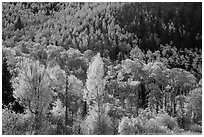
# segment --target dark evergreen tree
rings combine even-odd
[[[2,66],[2,108],[9,107],[9,109],[14,110],[16,112],[22,113],[24,109],[16,100],[13,96],[13,90],[12,85],[10,79],[11,81],[12,76],[9,70],[8,71],[8,66],[6,57],[3,57]]]
[[[17,20],[15,21],[14,25],[14,29],[17,30],[17,29],[21,30],[24,26],[21,20],[20,15],[19,15]]]
[[[10,81],[12,76],[8,69],[8,66],[6,57],[3,57],[2,66],[2,104],[4,109],[4,105],[7,106],[8,106],[9,103],[13,103],[15,100],[15,98],[13,96],[13,90],[12,85]]]

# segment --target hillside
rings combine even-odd
[[[195,2],[177,3],[136,2],[127,3],[121,2],[97,3],[83,2],[79,3],[47,2],[2,2],[2,80],[3,128],[3,134],[127,134],[181,134],[185,129],[185,133],[196,132],[202,132],[202,41],[202,3]],[[11,119],[15,119],[16,123],[11,131]],[[21,124],[20,119],[24,120]]]

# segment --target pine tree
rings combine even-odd
[[[21,20],[20,15],[19,15],[17,20],[15,21],[14,26],[15,30],[19,29],[20,31],[24,26]]]
[[[2,68],[2,106],[3,104],[2,108],[5,104],[6,107],[9,103],[13,103],[15,100],[15,98],[13,96],[13,92],[12,83],[10,81],[12,76],[8,69],[8,66],[6,57],[3,57]]]

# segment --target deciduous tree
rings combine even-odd
[[[40,61],[34,61],[30,59],[26,59],[22,62],[21,67],[18,76],[15,80],[13,84],[14,86],[14,94],[15,98],[20,99],[20,100],[25,107],[29,109],[29,111],[35,115],[35,133],[38,134],[38,130],[39,130],[41,125],[40,125],[42,116],[45,114],[51,102],[53,97],[53,93],[51,89],[51,81],[49,72],[49,68],[44,68],[46,67],[38,62]]]

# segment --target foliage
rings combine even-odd
[[[105,114],[102,114],[99,119],[99,114],[96,112],[92,110],[83,122],[81,126],[82,130],[82,133],[86,135],[112,135],[113,133],[113,129],[110,117]]]
[[[22,63],[21,69],[17,78],[15,79],[14,84],[14,96],[19,99],[22,103],[29,111],[35,115],[35,134],[39,134],[37,132],[41,125],[41,119],[43,115],[45,115],[50,103],[51,103],[53,96],[53,94],[51,90],[51,81],[47,68],[45,68],[45,66],[40,64],[39,61],[33,61],[29,59],[25,59]]]
[[[201,71],[201,38],[202,34],[201,29],[202,24],[201,3],[129,3],[34,3],[18,3],[3,3],[2,9],[3,17],[3,21],[2,25],[3,29],[3,45],[14,46],[20,41],[27,42],[34,41],[43,45],[54,45],[64,47],[65,49],[76,48],[82,52],[89,50],[105,53],[106,50],[108,55],[112,60],[124,59],[132,54],[131,51],[138,46],[138,51],[142,50],[143,52],[152,51],[151,60],[160,56],[160,59],[168,59],[167,65],[171,68],[176,67],[182,68],[188,71],[192,70],[200,79],[202,74]],[[17,31],[14,26],[19,19],[23,25],[23,29]],[[149,54],[147,53],[144,57],[145,61],[149,60]]]
[[[3,79],[2,84],[2,105],[8,105],[10,102],[14,102],[15,98],[11,95],[13,95],[13,90],[11,80],[12,75],[11,74],[8,69],[7,61],[6,57],[3,57],[2,66],[2,77],[3,77],[2,81]]]
[[[60,118],[64,116],[64,110],[65,112],[63,105],[62,107],[62,103],[61,100],[57,99],[54,103],[53,109],[50,111],[51,115],[60,119]]]
[[[143,124],[144,124],[140,119],[136,118],[131,118],[123,117],[120,122],[119,125],[118,129],[118,133],[121,135],[129,135],[142,134],[146,133],[146,130]]]
[[[106,82],[104,78],[104,71],[102,58],[100,57],[100,53],[98,53],[94,58],[87,71],[87,83],[86,81],[87,92],[84,93],[84,98],[87,102],[89,106],[89,114],[86,119],[84,125],[86,127],[88,127],[88,129],[83,129],[84,134],[113,134],[111,127],[112,129],[111,119],[106,115],[106,111],[104,111],[103,105],[105,97],[105,90],[104,92]]]
[[[148,108],[144,109],[146,110],[140,109],[138,115],[142,120],[147,121],[151,119],[151,118],[155,118],[156,117],[156,113],[150,110],[149,106]]]
[[[30,133],[33,134],[34,128],[33,130],[32,124],[34,121],[32,120],[33,118],[32,114],[28,112],[25,113],[27,114],[16,114],[16,113],[12,111],[7,108],[6,108],[2,110],[2,134],[7,135],[21,135]]]
[[[14,89],[15,87],[14,95],[15,97],[20,99],[25,106],[28,107],[31,112],[35,114],[35,113],[39,112],[40,113],[45,113],[45,111],[52,100],[52,96],[53,96],[51,89],[50,81],[51,81],[47,68],[46,68],[37,61],[36,62],[29,59],[27,59],[23,62],[21,67],[22,67],[19,73],[19,77],[16,78],[16,81],[14,81]]]
[[[67,75],[64,69],[63,71],[58,64],[50,70],[52,79],[53,81],[54,89],[56,92],[56,97],[58,98],[55,102],[53,109],[52,108],[51,113],[55,116],[63,117],[61,116],[67,113],[67,116],[69,115],[68,113],[72,113],[72,117],[73,119],[73,115],[76,114],[76,113],[80,107],[80,105],[83,95],[83,84],[81,80],[77,79],[75,75],[73,75],[67,76]],[[67,112],[62,109],[64,109],[66,110],[67,107]],[[74,119],[70,120],[68,121],[74,121],[72,120]],[[72,122],[71,122],[72,124],[74,123]],[[71,115],[70,116],[71,118]]]
[[[202,134],[202,126],[201,126],[197,124],[194,124],[190,126],[190,131],[195,132],[201,132]]]
[[[168,129],[164,126],[159,123],[156,119],[152,118],[148,119],[150,120],[144,121],[140,118],[142,117],[131,118],[123,117],[120,123],[119,124],[118,130],[119,134],[124,135],[128,135],[145,134],[168,134],[170,133]]]
[[[171,117],[167,114],[161,114],[157,116],[156,119],[156,120],[159,124],[164,126],[165,127],[170,128],[168,129],[172,130],[178,126],[177,121],[173,118]]]
[[[192,118],[194,122],[198,123],[202,121],[202,88],[197,88],[193,90],[192,90],[187,98],[187,102],[186,107],[187,111],[187,115]]]
[[[94,105],[93,106],[97,105],[97,107],[101,107],[100,105],[102,105],[103,101],[103,96],[105,95],[104,90],[105,86],[106,82],[105,84],[104,73],[103,64],[102,57],[101,59],[99,52],[95,57],[93,61],[90,65],[87,71],[87,79],[86,83],[87,89],[87,94],[85,91],[84,96],[84,97],[87,101],[87,102],[90,106]],[[97,108],[99,109],[101,108]]]
[[[148,134],[168,134],[168,131],[166,127],[162,125],[160,125],[156,119],[151,119],[147,122],[146,126]]]
[[[2,2],[2,78],[3,82],[2,89],[4,115],[3,134],[99,134],[176,134],[185,130],[191,130],[199,131],[202,120],[202,31],[202,3],[181,2],[161,3],[126,2],[102,3],[73,2],[69,3],[61,2]],[[24,106],[24,114],[20,106]],[[13,110],[22,114],[10,112]],[[16,123],[11,123],[13,118]],[[19,118],[23,119],[21,123]]]
[[[183,115],[184,116],[179,116],[175,119],[177,119],[177,122],[180,128],[187,130],[189,130],[190,125],[192,125],[192,121],[190,117]]]

